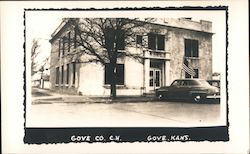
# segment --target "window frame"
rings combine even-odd
[[[57,67],[56,68],[56,78],[55,85],[59,85],[60,81],[60,70],[59,69],[61,68]]]
[[[62,57],[65,53],[65,37],[61,38],[63,39],[62,44],[63,42],[62,51]]]
[[[195,76],[192,78],[199,78],[199,69],[197,68],[198,69],[193,69],[195,72]]]
[[[58,57],[60,57],[61,53],[61,39],[59,39],[58,42],[58,50],[59,48],[58,53]]]
[[[71,48],[71,31],[69,31],[68,34],[68,52],[72,51],[70,50]]]
[[[109,44],[114,43],[116,46],[117,50],[125,50],[125,30],[121,29],[120,29],[117,33],[115,29],[108,27],[106,29],[105,27],[104,34],[104,40],[106,49],[110,50],[111,48],[112,50],[113,46]],[[115,39],[115,37],[116,33],[117,35],[116,37],[119,39]]]
[[[61,85],[64,85],[64,65],[62,65],[61,68]]]
[[[136,46],[138,47],[139,45],[139,47],[143,46],[143,36],[141,35],[136,35]],[[138,42],[138,40],[139,40],[139,41]]]
[[[184,53],[185,57],[199,58],[199,40],[191,39],[184,39]]]
[[[70,84],[69,83],[69,77],[70,79],[69,74],[69,64],[65,65],[67,66],[66,71],[66,85]]]
[[[117,67],[117,74],[116,85],[122,86],[120,85],[125,85],[125,65],[123,64],[115,64],[117,65],[116,69]],[[111,74],[110,71],[112,71],[107,68],[110,64],[111,63],[106,63],[104,67],[104,83],[105,85],[109,85],[111,84],[111,80],[110,78],[109,80],[110,76],[107,76]]]
[[[165,35],[160,34],[156,33],[154,33],[150,32],[149,34],[148,32],[148,49],[160,51],[165,51]]]
[[[74,27],[74,49],[78,48],[77,47],[77,27]]]
[[[76,63],[72,63],[72,85],[75,85],[76,75]]]

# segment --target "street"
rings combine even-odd
[[[30,105],[26,111],[26,127],[102,127],[172,127],[185,127],[208,126],[221,125],[220,108],[220,103],[205,103],[199,104],[188,102],[159,101],[151,101],[149,102],[119,102],[111,103],[113,102],[104,103],[76,103],[72,102],[64,103],[43,103]]]

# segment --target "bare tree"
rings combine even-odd
[[[33,75],[37,72],[36,68],[36,64],[35,60],[38,54],[39,54],[39,50],[38,50],[40,46],[39,41],[39,39],[33,39],[32,43],[31,54],[31,75]]]
[[[118,58],[126,56],[131,57],[142,62],[142,53],[134,53],[126,51],[126,47],[131,46],[133,42],[135,45],[136,39],[136,35],[135,31],[145,31],[145,26],[149,20],[154,20],[152,19],[144,19],[144,21],[138,19],[118,18],[86,18],[82,19],[70,19],[69,22],[71,22],[75,29],[77,46],[81,46],[81,51],[79,52],[77,57],[81,57],[81,55],[85,55],[86,59],[84,60],[78,60],[78,61],[87,63],[91,63],[93,62],[102,64],[104,66],[109,65],[111,79],[110,80],[111,91],[110,95],[112,99],[116,99],[117,71],[117,62]],[[74,55],[77,53],[73,53]]]

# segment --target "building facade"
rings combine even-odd
[[[161,86],[169,86],[173,80],[181,78],[195,78],[212,79],[212,22],[201,20],[199,22],[186,18],[167,18],[165,19],[158,19],[151,23],[147,23],[144,28],[147,31],[135,31],[134,40],[129,46],[126,46],[123,52],[139,53],[141,56],[141,61],[136,60],[128,56],[123,57],[118,59],[116,72],[117,74],[117,95],[141,95],[146,93],[150,93]],[[98,63],[78,63],[71,58],[82,48],[76,44],[76,32],[74,27],[69,20],[64,20],[54,32],[50,41],[52,46],[51,55],[51,63],[50,76],[51,88],[62,92],[85,95],[110,95],[110,79],[109,66]],[[82,55],[82,58],[88,58],[88,55]]]

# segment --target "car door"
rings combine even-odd
[[[174,99],[179,99],[183,97],[183,91],[184,93],[183,88],[184,88],[183,86],[184,82],[182,80],[178,80],[176,81],[170,86],[168,95],[170,95],[167,97]]]
[[[192,81],[188,80],[186,81],[185,81],[183,89],[183,98],[188,99],[190,98],[190,91],[192,91],[194,87],[193,86]]]
[[[184,80],[182,82],[181,80],[180,86],[179,86],[177,91],[176,92],[177,98],[180,99],[187,99],[189,95],[189,91],[188,93],[189,88],[188,81]]]

